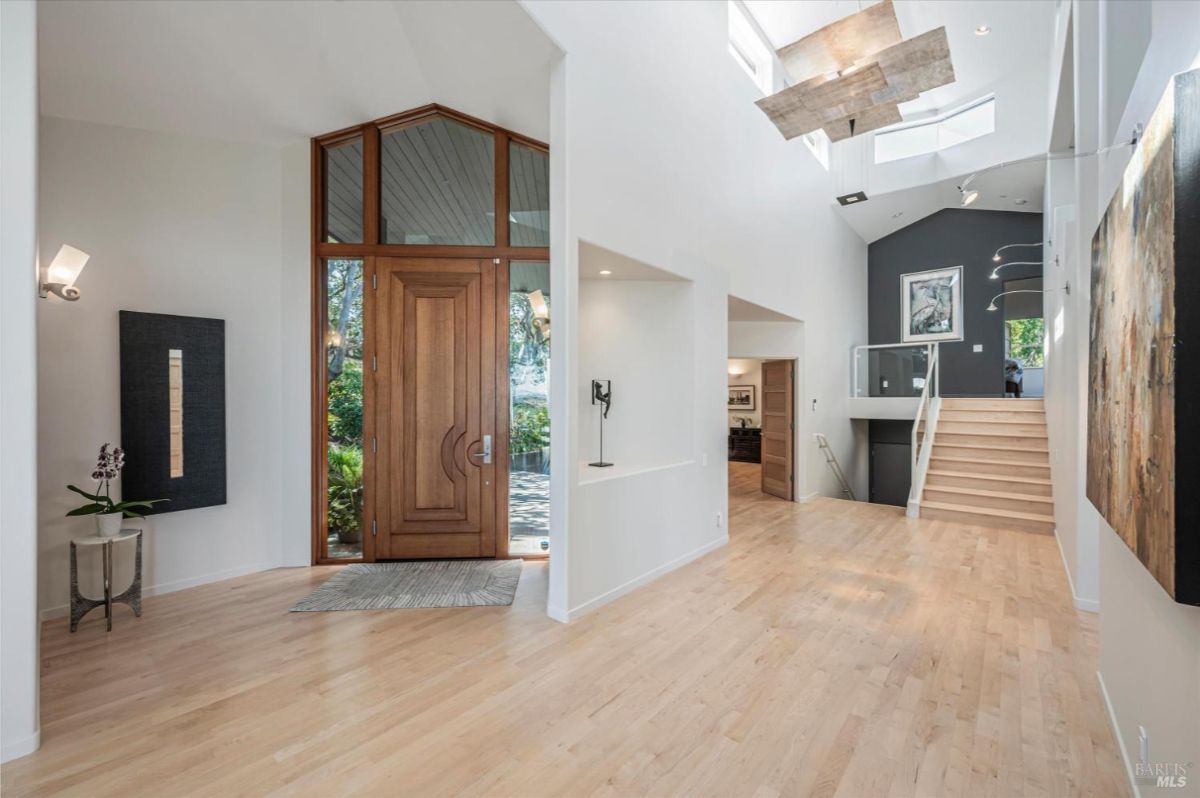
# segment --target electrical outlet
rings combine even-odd
[[[716,514],[716,525],[719,529],[723,524],[723,513],[719,511]]]
[[[1145,764],[1149,764],[1149,749],[1148,734],[1144,726],[1138,726],[1139,761]]]
[[[973,347],[973,352],[976,353],[981,353],[983,350],[982,344],[974,344]]]
[[[701,453],[701,463],[702,467],[707,467],[708,463],[708,457],[707,453]]]

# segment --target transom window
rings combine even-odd
[[[874,136],[874,159],[877,164],[933,153],[993,133],[995,129],[995,99],[990,97],[944,116],[896,128],[876,132]]]

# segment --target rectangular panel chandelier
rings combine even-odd
[[[923,92],[954,82],[955,76],[944,26],[907,40],[902,40],[892,0],[886,0],[831,24],[776,51],[794,85],[756,102],[788,140],[821,128],[833,142],[903,121],[897,104],[916,99]]]

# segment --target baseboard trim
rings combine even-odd
[[[271,564],[263,564],[259,563],[241,566],[227,570],[151,586],[143,586],[142,594],[143,598],[170,593],[189,588],[214,583],[271,569],[278,566]],[[69,614],[69,605],[66,604],[43,609],[39,612],[39,617],[42,622],[64,617]]]
[[[822,495],[818,492],[814,492],[807,495],[801,496],[796,500],[799,503],[807,503],[813,501]]]
[[[36,751],[40,746],[40,729],[32,735],[16,742],[10,743],[2,746],[0,750],[0,763],[5,763],[10,761],[30,754]]]
[[[1084,599],[1078,596],[1076,592],[1070,568],[1056,526],[1054,536],[1060,555],[1072,597],[1074,605],[1078,610],[1095,613],[1099,613],[1100,609],[1100,605],[1099,601],[1090,599]]]
[[[671,560],[576,607],[566,610],[555,607],[548,607],[549,617],[564,623],[569,623],[655,580],[660,577],[689,563],[727,544],[730,539],[725,535],[675,559]]]
[[[1101,693],[1112,731],[1118,744],[1124,769],[1134,798],[1141,798],[1140,791],[1135,777],[1134,772],[1112,703],[1104,681],[1102,673],[1098,670],[1096,673]]]

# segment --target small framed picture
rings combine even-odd
[[[963,336],[962,266],[901,275],[901,297],[902,301],[901,318],[901,341],[919,343],[937,341],[962,340]]]
[[[728,389],[728,410],[735,410],[752,411],[756,409],[756,386],[751,385],[737,386],[730,385]]]

